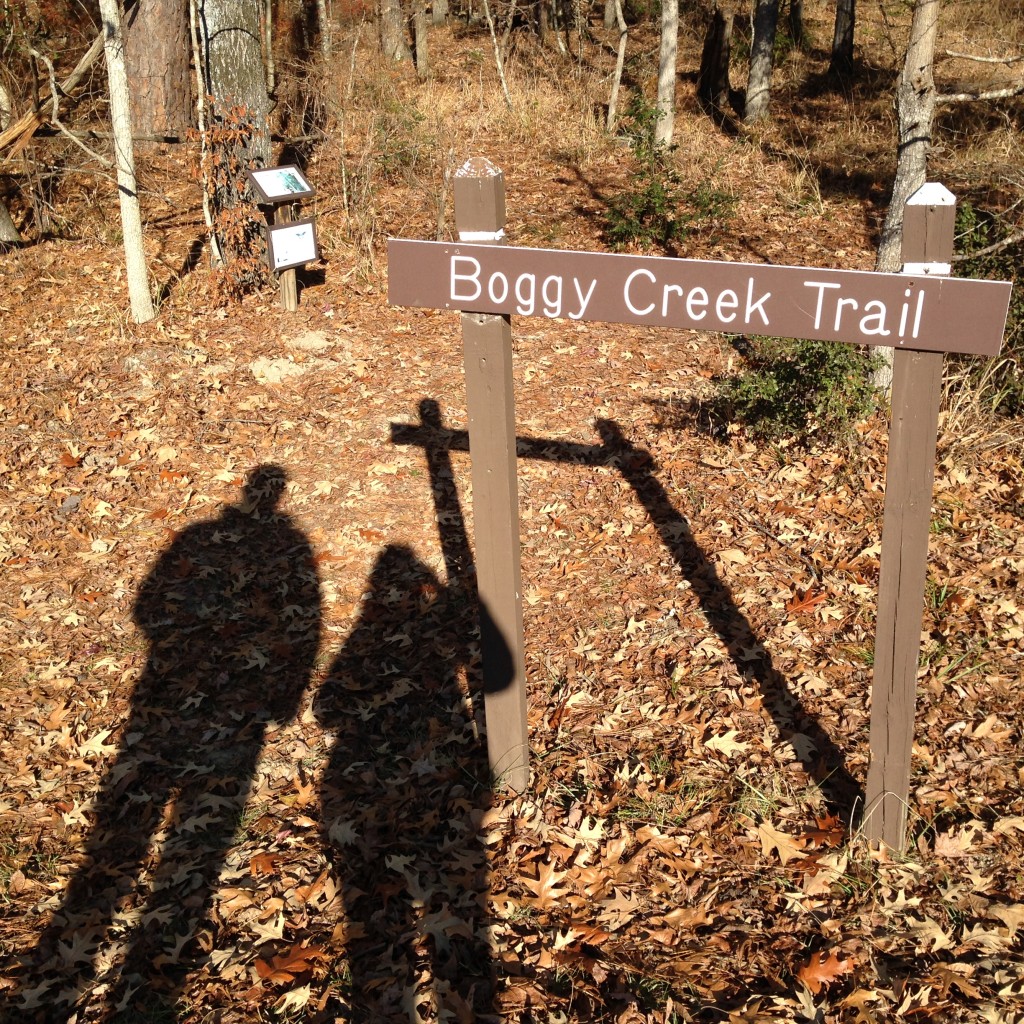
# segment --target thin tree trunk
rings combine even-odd
[[[619,30],[618,50],[609,100],[606,125],[606,130],[610,132],[614,131],[617,117],[617,104],[627,45],[628,31],[622,8],[621,0],[612,0],[616,20]]]
[[[276,89],[276,63],[273,46],[274,32],[274,21],[273,0],[265,0],[263,15],[265,72],[267,83],[267,91],[269,96],[274,96]]]
[[[729,73],[731,54],[731,43],[734,15],[716,7],[712,14],[704,41],[696,91],[698,98],[703,105],[718,114],[723,113],[729,101],[730,89]]]
[[[829,74],[838,77],[845,77],[852,73],[854,65],[855,0],[837,0]]]
[[[774,49],[779,9],[779,0],[757,0],[755,10],[750,65],[744,110],[744,123],[751,124],[767,116],[770,102],[771,82],[774,58]]]
[[[131,105],[125,62],[123,34],[117,0],[100,0],[99,5],[103,27],[104,45],[108,74],[110,106],[114,141],[128,288],[133,319],[139,324],[155,318],[144,249],[140,206],[137,191],[132,134]]]
[[[679,0],[662,0],[661,33],[659,55],[659,68],[656,106],[659,116],[655,130],[655,141],[660,145],[670,145],[674,129],[676,73],[679,20]]]
[[[606,29],[614,28],[617,23],[616,0],[604,0],[603,23],[603,27]]]
[[[497,38],[495,27],[488,0],[482,0],[486,19],[491,37],[498,76],[507,108],[512,110],[512,103],[504,70],[504,66],[500,49]]]
[[[326,65],[332,58],[333,47],[332,42],[332,28],[326,0],[316,0],[316,4],[319,26],[321,55]]]
[[[448,0],[435,0],[432,4],[432,24],[439,27],[447,22],[449,8],[448,7]]]
[[[425,80],[430,77],[430,67],[428,33],[428,23],[425,0],[413,0],[415,5],[414,14],[414,31],[415,65],[417,76],[420,80]]]
[[[907,201],[926,181],[936,95],[933,68],[941,0],[916,0],[913,13],[908,46],[903,69],[896,88],[896,106],[898,127],[897,164],[892,196],[883,227],[876,262],[876,270],[882,272],[898,272],[902,264],[901,245],[903,213]],[[877,349],[886,364],[875,373],[875,384],[888,391],[892,380],[892,348]]]
[[[788,17],[790,36],[795,47],[802,50],[806,41],[804,29],[803,6],[803,0],[790,0],[788,12]]]

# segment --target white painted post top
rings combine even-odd
[[[467,177],[480,178],[497,176],[503,174],[501,170],[485,157],[478,156],[467,159],[463,165],[456,170],[454,176],[458,178]]]
[[[917,190],[912,195],[907,201],[907,205],[924,206],[951,206],[956,204],[956,198],[945,186],[937,182],[930,182],[923,185]]]

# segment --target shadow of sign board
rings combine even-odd
[[[500,246],[389,239],[389,304],[579,321],[633,324],[717,332],[800,338],[919,350],[995,355],[1001,344],[1011,291],[1010,283],[929,276],[634,256]]]

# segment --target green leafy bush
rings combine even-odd
[[[790,439],[806,444],[815,436],[831,440],[848,437],[854,424],[870,415],[875,407],[876,392],[870,374],[877,364],[877,356],[867,355],[855,347],[836,342],[755,337],[744,341],[742,346],[748,365],[743,373],[725,379],[719,383],[718,411],[744,426],[752,435],[768,440]]]
[[[964,372],[953,377],[954,387],[970,389],[972,401],[983,408],[1002,416],[1017,417],[1024,415],[1024,291],[1016,286],[1020,267],[1024,265],[1024,240],[1018,240],[989,254],[977,256],[973,254],[1010,236],[1010,230],[993,215],[979,209],[967,200],[957,206],[957,250],[970,258],[954,264],[956,275],[962,277],[1013,281],[1015,285],[1011,297],[1003,349],[994,361],[987,358],[963,356],[954,357],[956,365]]]
[[[736,201],[732,194],[716,186],[709,177],[690,190],[686,189],[672,158],[675,147],[667,147],[655,141],[655,132],[660,113],[640,95],[632,100],[619,132],[628,141],[639,164],[625,191],[609,200],[606,217],[605,238],[612,247],[620,250],[631,247],[669,249],[695,231],[713,230],[731,217]]]

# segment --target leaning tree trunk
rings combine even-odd
[[[838,77],[845,77],[852,73],[854,65],[855,0],[837,0],[829,74]]]
[[[907,201],[926,181],[936,95],[933,73],[935,47],[941,0],[915,0],[909,42],[902,73],[896,88],[896,107],[898,127],[897,164],[892,196],[883,227],[876,262],[876,270],[882,272],[898,272],[901,266],[901,240],[904,208]],[[886,391],[891,387],[893,349],[883,348],[878,350],[885,363],[876,373],[875,383]]]
[[[150,290],[143,240],[141,214],[135,173],[129,89],[125,63],[124,45],[118,0],[99,0],[109,84],[109,95],[116,162],[127,279],[132,316],[136,323],[143,323],[153,319],[155,315]]]
[[[661,33],[659,56],[659,69],[656,107],[659,115],[655,131],[655,141],[660,145],[671,145],[674,127],[676,74],[679,21],[679,0],[662,0]]]
[[[770,100],[771,81],[774,58],[774,47],[779,11],[779,0],[757,0],[755,10],[749,74],[744,109],[744,123],[751,124],[767,116]]]
[[[607,114],[606,129],[609,133],[614,131],[617,119],[618,98],[625,58],[628,36],[628,31],[623,12],[621,0],[613,0],[614,9],[619,31],[619,38],[615,68],[614,69]]]
[[[190,55],[187,0],[138,0],[127,20],[125,51],[131,96],[133,126],[137,135],[183,137],[192,124],[192,103],[190,69]]]

